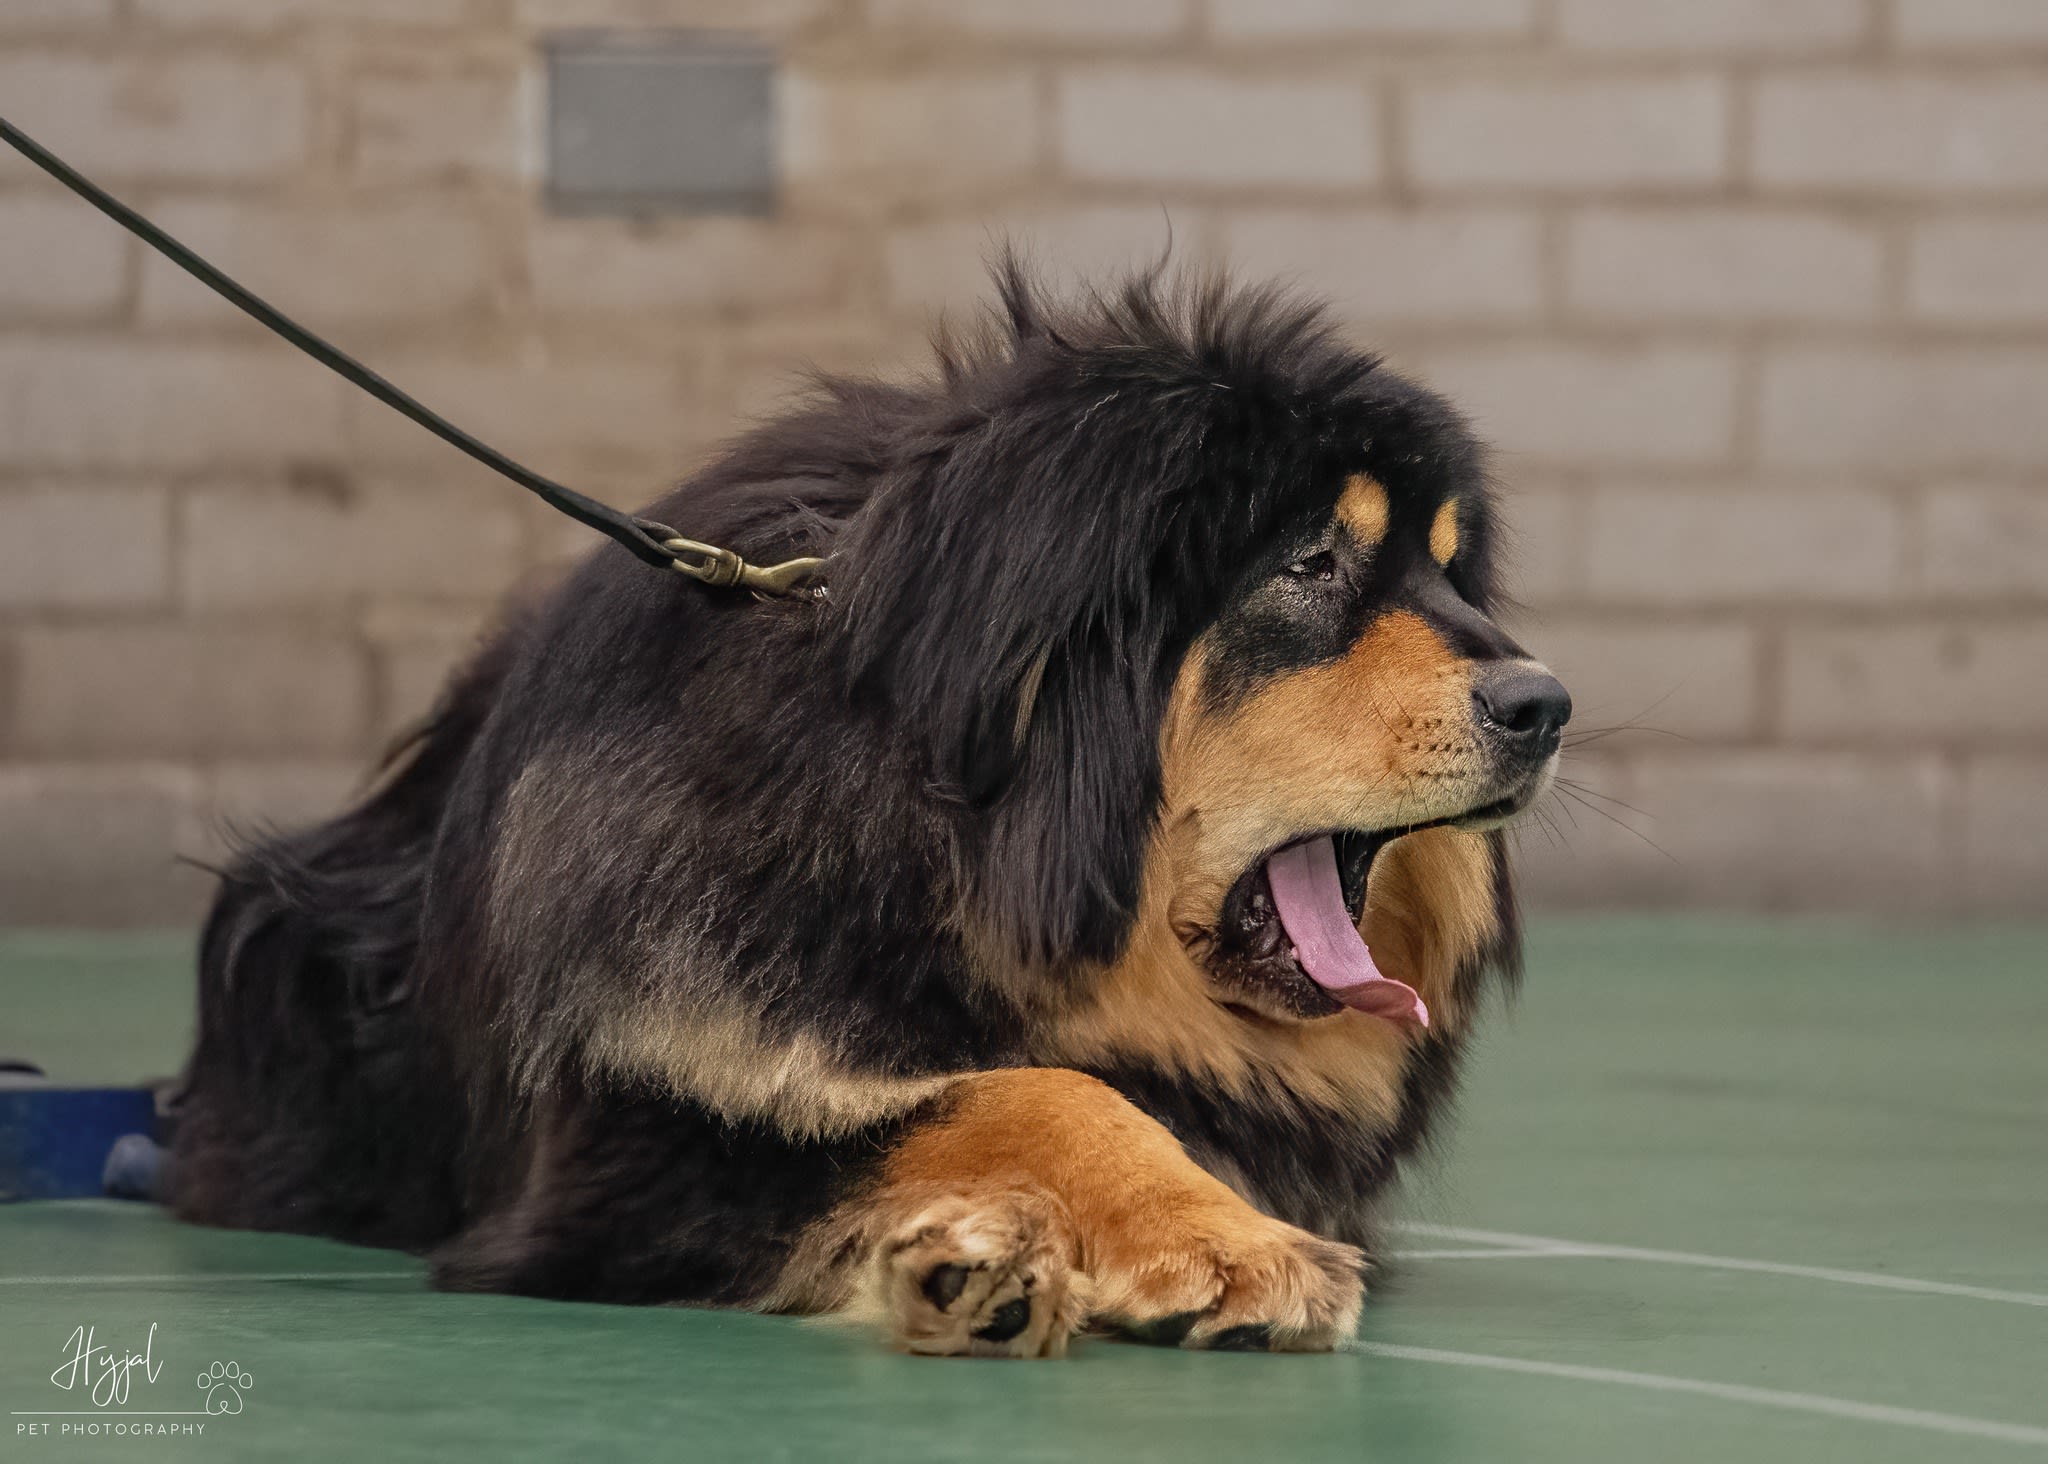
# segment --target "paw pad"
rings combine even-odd
[[[987,1323],[972,1333],[973,1338],[990,1343],[1006,1343],[1023,1332],[1031,1320],[1031,1302],[1027,1296],[1019,1296],[1005,1302],[997,1308]]]
[[[956,1263],[943,1263],[933,1268],[926,1276],[921,1284],[921,1289],[928,1302],[941,1311],[949,1310],[966,1286],[971,1271],[968,1266]]]
[[[1235,1326],[1216,1333],[1206,1343],[1210,1351],[1261,1352],[1272,1350],[1274,1342],[1274,1329],[1269,1325],[1253,1323]]]

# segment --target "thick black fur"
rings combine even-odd
[[[201,1035],[186,1079],[175,1203],[189,1218],[435,1251],[443,1285],[625,1300],[760,1300],[799,1228],[866,1181],[894,1126],[822,1140],[791,1139],[770,1118],[720,1118],[685,1095],[592,1076],[591,1032],[606,1017],[736,1005],[777,1041],[808,1036],[848,1071],[913,1076],[1032,1062],[1034,1024],[1123,949],[1159,795],[1158,726],[1185,651],[1234,602],[1259,556],[1329,510],[1349,473],[1371,472],[1396,495],[1458,493],[1469,506],[1456,590],[1481,610],[1493,592],[1486,491],[1477,447],[1447,404],[1335,340],[1313,310],[1272,294],[1135,280],[1111,297],[1055,311],[1008,265],[1000,321],[975,340],[942,347],[938,376],[918,385],[826,379],[808,405],[754,432],[647,512],[763,564],[803,553],[832,556],[825,601],[764,603],[655,572],[611,546],[497,635],[362,806],[320,827],[252,844],[225,875],[201,950]],[[1419,1138],[1456,1055],[1430,1042],[1398,1133],[1358,1137],[1279,1091],[1253,1112],[1134,1058],[1102,1073],[1205,1153],[1245,1173],[1258,1202],[1336,1235],[1357,1232],[1357,1204]],[[974,976],[969,936],[1007,955],[1045,997]],[[1503,863],[1504,936],[1489,960],[1510,962],[1514,939]]]

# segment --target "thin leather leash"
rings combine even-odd
[[[613,539],[647,564],[686,575],[716,588],[739,587],[760,595],[807,599],[824,597],[820,579],[826,560],[803,557],[770,566],[752,566],[731,550],[682,537],[667,525],[633,517],[530,470],[460,429],[404,391],[264,301],[0,117],[0,138],[50,175],[241,310],[358,387],[474,459],[537,495],[555,509]]]

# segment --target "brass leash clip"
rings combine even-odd
[[[671,532],[661,540],[661,547],[674,556],[673,568],[714,588],[741,587],[761,597],[813,599],[823,598],[824,586],[811,584],[823,570],[827,560],[814,557],[799,558],[764,567],[749,564],[732,550],[676,536]]]

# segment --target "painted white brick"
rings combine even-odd
[[[184,497],[181,522],[182,583],[187,605],[208,612],[357,605],[371,598],[492,599],[507,589],[522,563],[524,529],[520,501],[502,490],[452,490],[432,482],[408,481],[361,486],[346,482],[327,490],[276,484],[254,489],[196,489]]]
[[[109,27],[118,16],[116,0],[9,0],[5,6],[0,6],[0,32],[89,32]]]
[[[1981,46],[1999,48],[2048,42],[2048,9],[2036,0],[1893,0],[1897,36],[1908,47]]]
[[[749,31],[757,34],[780,35],[821,20],[842,7],[837,0],[512,0],[515,17],[522,25],[536,29],[583,27],[652,27]]]
[[[1119,0],[1106,4],[1099,0],[1034,0],[1020,4],[1013,0],[871,0],[866,11],[873,22],[885,26],[959,32],[978,37],[1085,43],[1170,35],[1186,26],[1190,12],[1189,0]]]
[[[1964,786],[1964,884],[1961,902],[1968,909],[2022,913],[2037,916],[2048,912],[2048,757],[1992,756],[1972,760],[1966,768]]]
[[[1753,752],[1684,751],[1638,758],[1628,798],[1647,814],[1640,826],[1664,853],[1645,850],[1625,892],[1642,903],[1764,910],[1861,909],[1896,914],[1945,910],[1950,903],[1950,854],[1940,835],[1953,794],[1947,772],[1935,757],[1765,750]]]
[[[1241,79],[1227,72],[1132,67],[1082,70],[1060,77],[1056,107],[1057,140],[1062,161],[1071,174],[1087,179],[1176,184],[1284,184],[1338,186],[1371,183],[1378,173],[1376,123],[1366,86],[1361,82],[1314,80],[1270,81]]]
[[[33,755],[55,758],[337,752],[358,750],[367,730],[368,700],[367,665],[357,646],[347,638],[320,631],[153,624],[28,627],[17,633],[16,746]]]
[[[1023,69],[1005,68],[989,72],[935,71],[886,76],[842,76],[795,69],[781,80],[778,108],[783,161],[791,180],[803,184],[837,181],[890,186],[927,195],[940,183],[990,188],[1029,173],[1038,164],[1040,112],[1036,79]]]
[[[1398,39],[1494,39],[1526,35],[1534,28],[1535,0],[1210,0],[1211,26],[1218,35],[1230,40],[1301,40],[1362,37]]]
[[[519,460],[558,477],[586,472],[619,472],[630,476],[646,494],[660,476],[676,472],[707,435],[701,405],[684,389],[679,371],[664,363],[548,359],[476,359],[439,355],[393,355],[379,367],[437,410]],[[346,401],[349,450],[358,462],[378,467],[434,468],[482,483],[499,482],[417,426],[359,392]],[[577,476],[578,486],[601,493],[603,488]]]
[[[54,320],[104,315],[116,309],[123,296],[127,236],[87,206],[64,196],[16,196],[0,197],[0,244],[8,259],[0,274],[0,319]]]
[[[1733,360],[1722,351],[1675,346],[1616,348],[1507,344],[1431,351],[1423,359],[1424,375],[1470,414],[1481,434],[1509,456],[1503,470],[1512,473],[1515,458],[1580,463],[1611,461],[1671,463],[1721,460],[1730,450],[1734,416],[1735,378]]]
[[[1560,36],[1569,46],[1598,51],[1774,53],[1844,47],[1859,41],[1869,29],[1869,12],[1863,0],[1640,0],[1562,0],[1557,23]]]
[[[1791,736],[1867,743],[1903,739],[1969,743],[1990,737],[2041,739],[2048,736],[2048,651],[2048,616],[2021,621],[1951,626],[1920,624],[1868,627],[1796,627],[1786,636],[1781,694],[1785,729]]]
[[[1659,605],[1744,604],[1756,601],[1886,601],[1902,593],[1906,530],[1897,507],[1880,494],[1838,489],[1802,490],[1795,485],[1761,489],[1732,485],[1716,488],[1606,488],[1594,495],[1587,516],[1588,592],[1598,598]]]
[[[1585,616],[1551,615],[1518,630],[1520,642],[1562,680],[1574,698],[1572,731],[1582,732],[1626,725],[1703,741],[1744,738],[1760,731],[1759,633],[1752,627],[1732,622],[1621,622]],[[1641,740],[1634,733],[1616,734],[1617,747]]]
[[[473,12],[470,0],[130,0],[137,18],[164,27],[229,27],[264,31],[306,22],[447,27],[461,22]]]
[[[1765,361],[1761,420],[1762,452],[1767,462],[1801,466],[1837,464],[1897,470],[1934,466],[1989,467],[2048,464],[2048,413],[2040,409],[2048,397],[2048,351],[1984,346],[1901,354],[1856,347],[1787,348]]]
[[[1508,592],[1512,597],[1540,605],[1576,594],[1582,579],[1582,505],[1578,494],[1551,488],[1533,488],[1516,481],[1499,497],[1498,512],[1504,531],[1500,554],[1505,564]]]
[[[368,75],[352,88],[354,164],[361,176],[377,181],[476,177],[496,179],[520,177],[539,156],[539,138],[529,139],[525,100],[519,77],[510,73],[458,73],[429,75]]]
[[[494,296],[492,236],[482,222],[442,198],[390,204],[355,201],[315,210],[236,200],[179,200],[159,206],[152,215],[166,230],[265,298],[288,303],[289,313],[316,325],[362,321],[415,321],[488,308]],[[155,251],[143,252],[140,314],[148,325],[216,326],[241,320],[218,296]]]
[[[537,222],[529,239],[534,296],[544,309],[568,312],[633,312],[669,309],[722,311],[826,305],[839,296],[847,272],[848,250],[842,235],[765,219],[716,218],[646,222],[605,219],[551,219]]]
[[[118,339],[79,341],[18,335],[0,339],[0,462],[73,468],[104,466],[191,467],[331,458],[340,451],[344,396],[354,388],[278,343],[241,346],[167,346]]]
[[[208,874],[176,859],[197,791],[197,779],[189,769],[157,762],[103,767],[43,763],[0,765],[0,923],[21,927],[159,925],[191,921],[203,910],[213,882]]]
[[[2048,89],[2034,79],[2001,75],[1960,78],[1923,76],[1881,77],[1831,72],[1769,77],[1757,83],[1754,118],[1754,172],[1765,184],[1839,190],[1921,190],[1941,192],[2036,189],[2048,184],[2048,148],[2039,143],[2048,133]]]
[[[1937,594],[1965,597],[2026,597],[2048,603],[2048,486],[2013,484],[1947,484],[1928,491],[1921,519],[1921,564],[1925,588]]]
[[[2048,321],[2048,217],[1999,215],[1937,216],[1918,223],[1912,234],[1907,290],[1909,310],[1922,318],[1949,323],[1992,326]]]
[[[1568,223],[1567,294],[1573,308],[1623,318],[1754,319],[1847,319],[1874,316],[1879,304],[1881,257],[1879,239],[1871,229],[1823,215],[1717,208],[1668,210],[1590,210]]]
[[[141,175],[153,180],[231,181],[280,177],[300,162],[306,150],[310,110],[305,80],[294,67],[275,61],[156,55],[107,60],[62,53],[17,52],[0,58],[0,97],[6,97],[8,119],[98,181]],[[34,174],[33,165],[6,148],[0,151],[0,179]]]
[[[1519,189],[1559,189],[1640,184],[1688,186],[1710,183],[1725,173],[1727,96],[1721,81],[1704,75],[1665,78],[1564,80],[1461,80],[1412,84],[1405,96],[1408,171],[1426,187],[1490,186]]]
[[[1190,215],[1177,209],[1171,220],[1157,207],[1107,207],[1025,211],[990,221],[981,217],[947,218],[899,226],[889,231],[884,248],[885,285],[892,305],[964,308],[992,298],[988,265],[1004,240],[1015,244],[1040,277],[1057,287],[1084,281],[1099,284],[1125,270],[1149,266],[1174,242],[1174,258],[1183,265],[1195,257],[1196,246],[1187,241],[1194,224]]]
[[[170,583],[170,515],[163,490],[48,482],[15,490],[0,489],[0,608],[15,610],[139,607],[166,603]]]
[[[1369,326],[1383,322],[1526,319],[1541,311],[1543,291],[1540,224],[1534,216],[1513,211],[1444,209],[1347,211],[1267,210],[1232,215],[1224,228],[1227,254],[1247,278],[1286,278],[1328,298],[1340,312]]]

